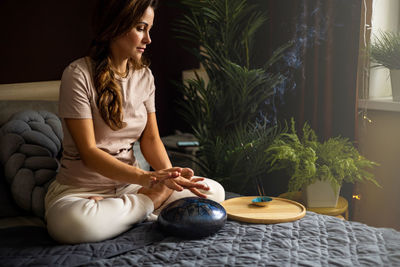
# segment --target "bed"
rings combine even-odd
[[[128,231],[113,239],[102,242],[73,245],[60,245],[53,241],[47,234],[45,226],[26,226],[12,227],[0,230],[0,266],[7,266],[247,266],[374,266],[400,266],[400,233],[392,229],[371,227],[364,224],[344,220],[334,217],[307,212],[306,216],[299,220],[292,222],[276,224],[249,224],[228,220],[223,228],[214,235],[198,240],[187,240],[174,237],[162,232],[156,223],[145,222],[134,226]]]
[[[334,217],[309,212],[301,219],[291,222],[272,224],[253,224],[234,221],[229,219],[221,230],[209,237],[193,240],[178,238],[161,231],[157,222],[145,222],[135,225],[128,231],[115,238],[101,242],[75,245],[61,245],[52,240],[47,233],[46,226],[38,211],[30,212],[22,209],[17,205],[2,172],[0,183],[0,266],[331,266],[400,266],[400,232],[387,228],[376,228],[357,222],[344,220]],[[56,113],[57,101],[53,99],[42,102],[38,99],[21,100],[15,99],[13,101],[1,100],[0,105],[3,117],[22,110],[41,109]],[[227,198],[238,197],[236,193],[228,192]],[[5,118],[0,125],[5,123]]]

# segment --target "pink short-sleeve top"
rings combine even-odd
[[[134,166],[138,166],[132,150],[132,146],[140,137],[147,123],[147,114],[155,111],[155,89],[153,76],[149,68],[143,68],[139,70],[130,70],[127,76],[123,78],[117,76],[117,80],[120,84],[122,94],[123,110],[123,119],[126,124],[125,128],[115,131],[110,128],[104,121],[101,116],[96,103],[97,95],[96,91],[93,85],[92,73],[87,58],[82,58],[73,62],[64,70],[61,81],[59,101],[59,115],[62,121],[64,135],[63,144],[63,151],[60,168],[56,178],[59,183],[89,188],[108,188],[123,185],[119,182],[108,178],[90,169],[83,164],[76,146],[67,128],[64,120],[65,118],[82,119],[92,119],[94,127],[95,137],[97,147],[124,162]]]

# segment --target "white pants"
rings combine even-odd
[[[134,224],[148,219],[155,220],[162,209],[171,202],[184,197],[194,196],[195,195],[186,189],[180,192],[174,191],[167,201],[158,209],[154,211],[154,205],[150,198],[143,194],[137,193],[142,186],[133,184],[119,188],[101,190],[95,189],[81,188],[60,184],[55,180],[50,186],[45,199],[46,218],[48,231],[51,236],[56,240],[62,243],[67,243],[71,244],[87,242],[95,242],[114,237],[130,229]],[[205,178],[201,183],[207,184],[210,189],[209,191],[199,190],[203,193],[207,195],[207,198],[221,203],[225,197],[225,192],[222,186],[217,182],[213,180]],[[87,198],[92,196],[100,196],[105,199],[98,201]]]

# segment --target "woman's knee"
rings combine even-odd
[[[49,234],[56,240],[61,243],[73,244],[87,242],[94,242],[103,240],[109,237],[106,232],[96,223],[91,215],[96,207],[97,204],[95,200],[84,199],[79,203],[74,203],[74,205],[56,205],[50,208],[47,212],[47,226]]]
[[[204,178],[204,181],[200,182],[206,184],[209,188],[209,190],[204,192],[207,196],[207,198],[217,202],[221,202],[225,200],[225,191],[222,185],[218,182],[214,180],[208,178]]]
[[[115,236],[129,229],[135,223],[142,221],[152,212],[154,208],[153,204],[149,198],[143,195],[126,194],[118,198],[107,198],[97,201],[93,199],[81,198],[70,198],[66,200],[62,200],[50,207],[47,212],[47,221],[49,234],[55,239],[63,243],[71,243],[94,242],[101,241]]]

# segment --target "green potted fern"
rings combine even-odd
[[[400,101],[400,33],[395,33],[391,32],[381,31],[379,36],[376,36],[375,41],[371,45],[370,52],[371,60],[377,64],[372,67],[387,67],[390,71],[393,101]]]
[[[289,131],[279,134],[269,147],[264,151],[267,155],[267,163],[270,167],[270,172],[277,170],[286,170],[290,178],[287,191],[291,192],[302,191],[305,202],[308,207],[336,207],[341,187],[344,182],[351,183],[369,181],[379,186],[373,175],[367,170],[378,164],[360,155],[358,151],[347,138],[339,137],[333,137],[324,142],[319,142],[315,133],[306,122],[304,125],[301,138],[296,132],[294,120],[292,119]]]
[[[267,60],[263,66],[256,66],[254,62],[254,53],[253,47],[257,30],[266,22],[266,17],[260,10],[258,6],[249,4],[247,0],[180,0],[185,10],[183,18],[178,21],[175,26],[177,37],[192,45],[188,50],[196,57],[205,71],[208,79],[203,79],[201,74],[196,73],[195,78],[187,80],[180,85],[183,98],[178,104],[179,112],[192,128],[193,132],[200,144],[196,160],[202,175],[215,179],[222,183],[226,190],[242,194],[259,193],[252,192],[251,188],[256,188],[254,181],[259,181],[265,178],[267,170],[264,151],[269,145],[276,133],[276,128],[268,126],[265,119],[268,99],[273,95],[274,87],[282,81],[281,75],[272,73],[269,68],[282,56],[282,52],[289,44],[277,49],[273,56]]]

